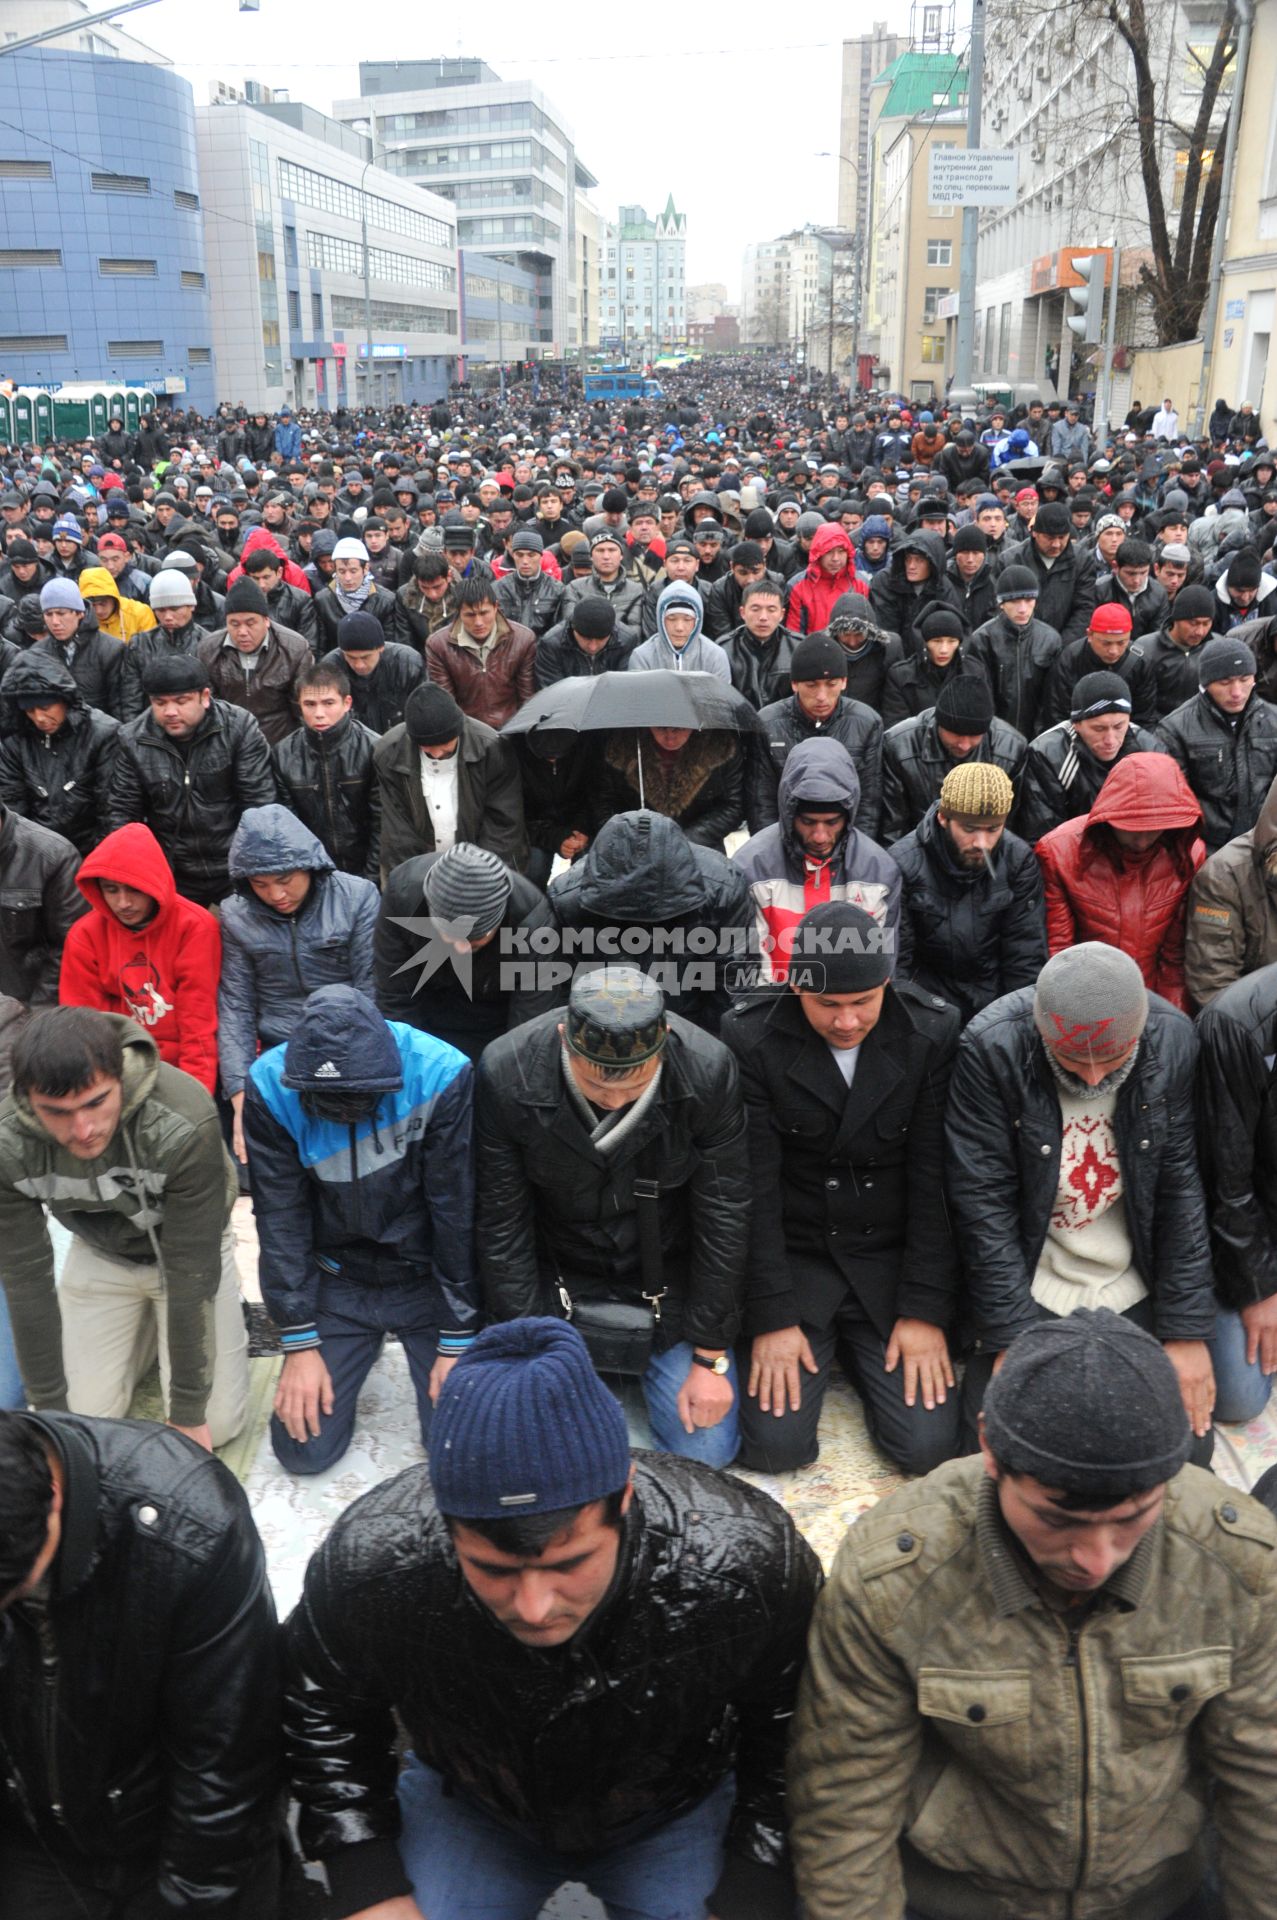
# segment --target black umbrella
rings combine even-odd
[[[708,672],[655,669],[641,672],[614,672],[566,678],[534,694],[500,730],[506,735],[555,730],[581,732],[658,727],[762,733],[756,710],[731,684]]]

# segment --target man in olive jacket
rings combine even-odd
[[[1154,1338],[1123,1316],[1085,1308],[1022,1333],[986,1394],[981,1455],[947,1465],[883,1501],[847,1532],[816,1614],[788,1763],[791,1839],[805,1920],[951,1920],[1217,1920],[1275,1920],[1277,1906],[1277,1523],[1260,1505],[1186,1462],[1191,1437],[1174,1368]],[[1208,1862],[1212,1825],[1224,1907],[1214,1899]]]

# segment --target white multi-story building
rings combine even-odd
[[[101,19],[106,7],[91,7],[82,0],[4,0],[0,8],[0,45],[50,30],[65,23],[67,31],[40,44],[51,50],[83,53],[169,67],[174,63],[166,56],[108,20]]]
[[[702,283],[687,288],[687,316],[689,324],[712,324],[715,319],[724,313],[728,306],[728,289],[724,283]]]
[[[600,320],[602,346],[652,357],[661,352],[687,346],[687,300],[685,267],[687,215],[678,213],[671,193],[663,211],[652,220],[641,205],[621,206],[616,223],[607,223],[603,237],[603,283]]]
[[[1018,153],[1018,189],[1014,206],[989,209],[981,216],[975,326],[974,381],[1045,394],[1091,391],[1096,383],[1093,352],[1082,362],[1067,318],[1078,311],[1067,292],[1080,281],[1072,267],[1073,253],[1116,247],[1124,250],[1119,295],[1117,342],[1130,348],[1152,338],[1146,301],[1139,293],[1139,268],[1149,244],[1148,213],[1136,156],[1131,57],[1114,27],[1085,8],[1064,8],[1056,14],[1034,13],[1036,28],[1031,46],[1018,29],[1017,0],[996,0],[988,15],[981,144]],[[1169,221],[1178,220],[1187,152],[1171,125],[1192,126],[1201,99],[1203,63],[1209,61],[1222,8],[1215,0],[1171,0],[1147,9],[1152,77],[1165,142],[1161,179]],[[1117,378],[1111,397],[1113,417],[1120,418],[1129,403],[1129,384]],[[1214,117],[1221,120],[1232,89],[1228,75]]]
[[[574,137],[563,114],[540,90],[525,81],[504,82],[483,60],[468,57],[360,63],[360,97],[336,102],[333,115],[344,124],[369,130],[381,164],[403,181],[413,181],[453,203],[458,243],[468,254],[489,253],[510,261],[537,278],[538,325],[527,358],[574,357],[582,342],[579,244],[576,231],[576,195],[598,184],[577,157]]]
[[[742,269],[741,333],[743,345],[777,347],[788,343],[790,300],[789,282],[790,266],[789,242],[785,237],[749,245],[745,250]]]
[[[871,91],[873,81],[909,47],[908,37],[889,31],[884,22],[874,22],[871,31],[843,42],[838,151],[838,225],[850,232],[865,234],[868,219],[872,128]]]
[[[210,105],[197,110],[197,131],[219,397],[251,407],[381,405],[433,399],[447,389],[459,350],[457,220],[452,205],[373,163],[371,141],[309,107],[280,100],[230,98],[224,86]]]

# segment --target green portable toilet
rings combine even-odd
[[[33,404],[35,435],[37,442],[42,444],[55,437],[53,401],[52,397],[48,392],[38,391],[33,395]]]
[[[108,418],[117,417],[127,425],[125,400],[123,391],[118,389],[109,389],[106,394],[108,411]]]
[[[13,445],[13,424],[12,403],[7,395],[0,394],[0,443]]]
[[[124,396],[125,406],[125,423],[128,430],[135,432],[138,428],[140,420],[141,410],[138,393],[134,390],[128,390]]]
[[[53,403],[54,432],[59,440],[78,441],[92,437],[90,402],[87,396],[79,395],[70,397],[54,396]]]
[[[102,435],[107,431],[109,425],[108,404],[107,395],[99,389],[91,395],[90,402],[91,429],[95,437]]]
[[[30,394],[25,391],[20,391],[13,398],[13,425],[15,442],[19,444],[28,443],[34,440],[34,423],[32,401]]]

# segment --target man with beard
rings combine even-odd
[[[915,984],[959,1009],[964,1022],[1001,995],[1032,984],[1047,957],[1041,871],[1031,848],[1006,826],[1015,798],[1012,781],[1001,767],[973,759],[951,767],[938,797],[915,829],[889,849],[903,876],[901,911],[911,955],[909,975]]]

